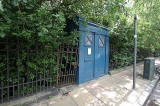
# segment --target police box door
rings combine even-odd
[[[84,52],[85,56],[84,54],[84,64],[86,65],[84,65],[87,72],[86,72],[88,75],[88,80],[104,75],[105,71],[105,58],[106,60],[105,53],[105,36],[103,35],[99,35],[95,33],[91,32],[87,32],[84,38],[85,43],[84,44],[84,50],[85,48]]]
[[[105,58],[106,60],[105,53],[105,35],[101,35],[95,34],[95,47],[94,45],[95,49],[95,54],[94,59],[95,57],[94,62],[95,64],[94,67],[95,65],[94,70],[94,77],[98,77],[104,75],[105,71]]]
[[[81,35],[80,47],[79,62],[79,70],[78,79],[78,83],[82,83],[90,80],[93,79],[94,63],[94,33],[90,32],[81,32],[82,36]]]
[[[105,52],[105,36],[103,35],[99,35],[94,32],[82,32],[81,40],[80,42],[80,46],[79,63],[79,68],[78,79],[78,83],[82,83],[93,79],[93,78],[101,76],[105,74],[105,59],[106,61]]]

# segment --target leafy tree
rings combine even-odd
[[[160,46],[159,42],[160,36],[159,37],[160,31],[159,32],[160,23],[160,15],[159,17],[160,4],[159,0],[154,0],[150,1],[146,0],[141,1],[137,0],[0,0],[0,36],[3,40],[6,37],[18,38],[22,40],[21,45],[22,49],[19,60],[17,60],[17,65],[22,66],[20,70],[24,71],[25,66],[23,64],[27,57],[26,53],[28,48],[31,48],[37,44],[42,47],[38,57],[35,60],[35,55],[33,54],[30,56],[32,59],[26,63],[31,69],[36,70],[42,70],[41,71],[49,69],[49,64],[54,63],[55,67],[53,71],[57,70],[56,61],[56,51],[58,46],[62,43],[71,43],[76,40],[78,34],[76,30],[71,33],[67,33],[66,29],[68,20],[72,20],[76,21],[77,16],[82,17],[88,21],[96,22],[107,27],[109,30],[111,36],[110,41],[111,49],[110,62],[113,68],[117,68],[132,64],[133,55],[132,55],[134,39],[133,38],[133,20],[135,12],[138,14],[138,60],[142,60],[146,56],[150,56],[156,51],[160,50]],[[32,72],[31,77],[35,76],[35,71]],[[2,60],[2,67],[4,64]],[[143,55],[147,52],[147,55]],[[25,44],[27,41],[27,45]]]
[[[160,49],[160,44],[158,43],[160,39],[159,25],[160,19],[159,14],[158,14],[160,10],[160,5],[159,0],[155,0],[149,1],[144,0],[143,2],[141,1],[139,1],[135,2],[136,9],[137,13],[139,17],[139,27],[138,25],[139,31],[138,29],[139,35],[139,47],[146,49],[147,49],[153,52],[157,49]],[[137,11],[138,8],[139,11]]]

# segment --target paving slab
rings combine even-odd
[[[73,101],[71,97],[67,96],[62,96],[58,95],[58,96],[51,99],[44,101],[39,102],[41,103],[35,103],[30,105],[33,106],[66,106],[66,104],[69,104],[69,106],[79,106],[76,104],[77,103]]]
[[[99,100],[94,96],[86,89],[84,88],[86,87],[82,87],[78,89],[73,91],[73,92],[70,93],[70,95],[78,105],[78,106],[82,106],[95,105],[93,106],[98,105],[96,106],[101,105],[99,106],[103,105],[101,106],[106,105],[101,101]]]
[[[150,94],[151,94],[152,90],[157,83],[159,77],[155,76],[154,80],[152,81],[144,79],[143,80],[142,74],[143,76],[143,64],[138,64],[137,68],[136,66],[137,71],[136,84],[136,89],[133,90],[132,88],[133,80],[133,75],[132,68],[134,67],[127,68],[123,71],[119,73],[112,75],[106,75],[102,77],[96,79],[79,85],[73,89],[67,94],[69,95],[61,95],[58,97],[54,98],[42,103],[39,103],[38,106],[42,105],[57,106],[142,106],[146,101]]]
[[[53,99],[49,101],[48,105],[51,106],[66,106],[66,104],[69,104],[69,106],[77,106],[76,102],[73,101],[71,97],[65,96],[60,97],[62,98]]]
[[[117,98],[121,95],[118,95],[115,91],[111,90],[108,90],[103,88],[99,86],[93,86],[95,87],[91,86],[86,86],[86,89],[93,95],[97,98],[104,102],[106,105],[112,104],[116,104],[113,102],[115,102],[119,99]]]

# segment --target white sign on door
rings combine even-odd
[[[91,48],[88,48],[88,55],[91,55]]]

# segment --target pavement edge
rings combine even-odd
[[[145,90],[143,93],[144,95],[148,90],[149,92],[147,96],[146,94],[146,98],[143,104],[142,105],[142,106],[146,106],[147,102],[153,91],[157,84],[160,79],[160,77],[158,76],[154,79],[156,80],[153,80]],[[141,97],[140,95],[139,99]]]

